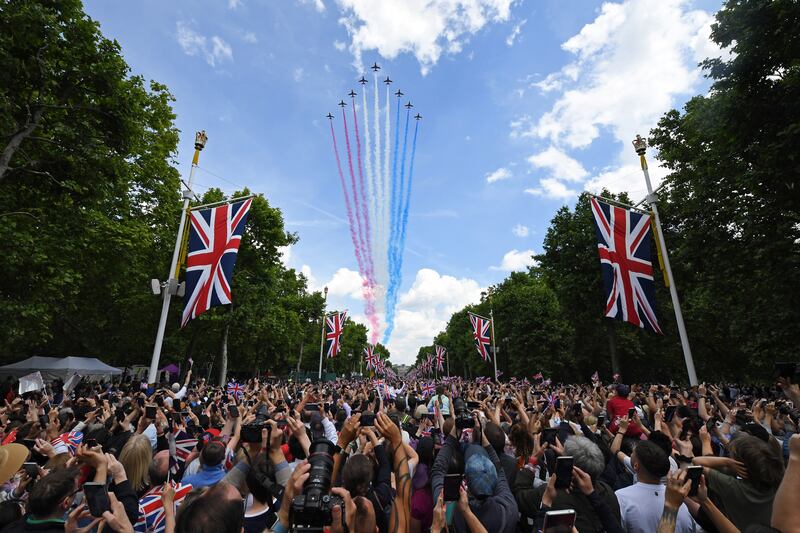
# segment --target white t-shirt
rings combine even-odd
[[[635,484],[615,492],[620,508],[622,525],[627,533],[652,533],[656,531],[663,512],[665,498],[666,486],[659,484],[655,485],[642,483]],[[678,512],[675,529],[675,533],[695,533],[700,529],[691,516],[686,506],[682,504]]]

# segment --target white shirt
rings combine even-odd
[[[666,486],[659,484],[654,485],[639,482],[631,486],[619,490],[615,492],[620,508],[622,525],[627,533],[652,533],[657,531],[659,522],[663,512],[665,498]],[[682,504],[678,512],[675,529],[675,533],[696,533],[699,528],[691,516],[686,506]]]

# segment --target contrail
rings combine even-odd
[[[364,152],[365,156],[364,167],[367,177],[367,193],[369,227],[370,239],[368,243],[370,247],[370,258],[373,274],[373,286],[375,283],[375,274],[374,270],[376,242],[375,238],[379,229],[377,223],[375,210],[376,206],[376,201],[374,183],[374,179],[371,164],[372,154],[367,102],[366,89],[366,84],[362,84],[362,101],[364,129]],[[359,154],[362,152],[359,147]]]
[[[352,99],[354,130],[356,142],[357,163],[359,178],[359,187],[361,198],[361,217],[362,225],[361,230],[363,235],[366,248],[364,252],[364,259],[366,271],[365,274],[370,283],[370,286],[374,286],[374,274],[372,256],[372,250],[369,212],[365,190],[365,185],[362,167],[361,152],[361,144],[357,116],[355,101],[353,95]]]
[[[363,271],[363,262],[355,230],[355,226],[353,217],[352,208],[347,190],[346,181],[342,170],[335,133],[332,119],[330,123],[331,132],[337,167],[344,196],[346,209],[349,225],[351,239],[353,243],[355,253],[359,270]]]
[[[399,252],[398,279],[402,275],[401,272],[403,253],[405,247],[406,235],[409,213],[411,187],[412,183],[417,137],[419,126],[419,121],[416,121],[413,138],[410,160],[409,164],[408,179],[406,183],[406,191],[404,196],[405,200],[405,205],[403,209],[401,225],[402,230],[398,246]]]

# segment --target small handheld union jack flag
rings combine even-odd
[[[186,265],[186,295],[181,327],[213,306],[226,305],[232,302],[231,288],[233,271],[252,200],[249,198],[238,202],[191,212]]]
[[[325,333],[326,353],[328,358],[333,358],[341,351],[341,337],[347,314],[347,310],[341,312],[335,312],[326,316],[325,323]]]
[[[237,381],[232,381],[227,384],[227,394],[232,396],[238,399],[242,397],[244,393],[244,389]]]
[[[442,346],[436,345],[435,347],[436,355],[436,359],[437,367],[439,371],[444,371],[444,361],[446,353],[446,349]]]
[[[662,334],[655,312],[655,290],[651,254],[650,216],[602,202],[592,197],[591,206],[595,224],[601,268],[601,273],[606,294],[605,316],[622,320],[656,333]]]
[[[133,529],[137,533],[163,533],[166,529],[166,524],[162,497],[163,487],[159,485],[146,492],[139,502],[139,517]],[[193,488],[191,484],[176,484],[171,482],[175,491],[173,501],[173,505],[177,508],[183,501],[186,496],[191,492]]]
[[[489,351],[491,343],[490,329],[491,323],[490,319],[469,312],[469,316],[473,329],[473,335],[476,347],[480,355],[484,361],[490,360],[490,356]]]
[[[435,392],[435,387],[433,383],[429,382],[422,385],[422,392],[424,397],[430,396],[434,394]]]
[[[70,431],[72,432],[62,434],[51,441],[52,445],[57,448],[55,452],[60,453],[67,452],[74,456],[78,447],[83,442],[83,433],[79,431]]]

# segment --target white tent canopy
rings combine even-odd
[[[39,370],[46,379],[53,379],[57,378],[64,379],[75,373],[84,376],[115,375],[123,373],[120,369],[110,366],[95,358],[81,357],[50,357],[34,356],[19,362],[0,367],[0,375],[11,375],[19,377]]]

